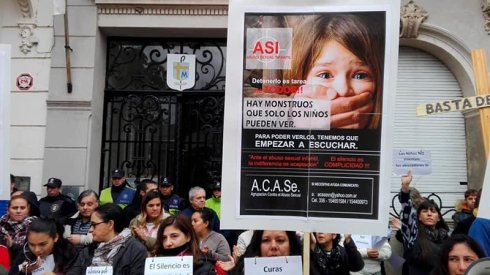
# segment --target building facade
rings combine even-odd
[[[156,179],[167,176],[175,179],[178,191],[184,195],[189,186],[205,186],[220,175],[223,110],[223,99],[226,94],[225,79],[228,0],[68,0],[66,16],[53,14],[52,1],[36,0],[7,0],[0,2],[0,44],[10,44],[12,48],[10,120],[10,164],[13,175],[30,178],[30,189],[39,195],[44,193],[42,186],[49,177],[62,178],[65,187],[74,193],[89,188],[97,190],[108,185],[110,170],[119,167],[124,168],[131,180],[148,177]],[[415,107],[419,104],[476,95],[470,51],[482,47],[490,55],[490,0],[458,1],[403,0],[401,6],[400,49],[395,124],[394,148],[416,148],[432,152],[433,174],[415,180],[415,186],[425,194],[440,193],[446,206],[452,206],[468,186],[478,188],[482,185],[485,163],[479,110],[422,117],[415,117]],[[169,89],[164,80],[164,67],[167,53],[196,53],[198,76],[197,85],[191,90],[180,92]],[[20,89],[17,84],[18,77],[27,74],[32,77],[32,87]],[[392,177],[392,193],[396,193],[399,187],[399,178]],[[71,75],[72,89],[66,86]]]

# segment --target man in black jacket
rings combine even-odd
[[[44,186],[46,187],[47,191],[47,196],[40,199],[39,204],[40,211],[41,217],[51,218],[54,219],[64,225],[65,220],[73,215],[77,212],[77,208],[75,202],[69,197],[65,195],[61,194],[61,189],[62,181],[57,178],[50,178]]]

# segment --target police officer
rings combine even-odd
[[[119,205],[123,209],[132,202],[136,192],[135,189],[128,187],[125,176],[125,171],[119,168],[112,171],[111,176],[111,187],[106,188],[102,190],[100,197],[100,205],[113,202]]]
[[[220,211],[221,209],[221,182],[217,181],[215,181],[210,187],[210,188],[212,192],[212,197],[206,200],[205,205],[205,207],[212,209],[216,212],[217,216],[221,219]]]
[[[77,212],[76,204],[73,199],[68,196],[62,194],[61,191],[62,181],[57,178],[49,178],[47,183],[44,185],[47,190],[47,196],[39,200],[39,204],[40,212],[41,217],[51,218],[56,220],[63,224],[64,224],[65,220],[70,217]]]
[[[176,215],[186,207],[185,200],[176,194],[173,193],[174,188],[173,181],[168,177],[166,177],[161,180],[159,188],[163,204],[165,209],[168,213],[172,215]]]

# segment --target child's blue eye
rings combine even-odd
[[[325,72],[326,73],[321,73],[317,75],[317,77],[325,79],[333,78],[333,75],[331,73]]]
[[[359,73],[354,74],[354,77],[352,78],[359,80],[365,79],[370,77],[368,73],[363,72],[359,72]]]

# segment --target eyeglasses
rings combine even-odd
[[[95,229],[96,226],[103,223],[107,223],[104,221],[100,222],[97,223],[91,222],[91,227],[93,227]]]

